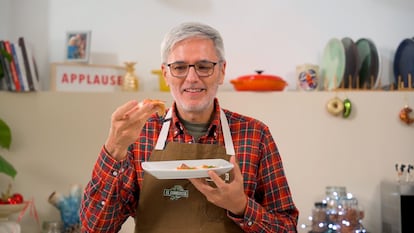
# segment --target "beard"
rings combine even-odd
[[[178,108],[186,112],[197,113],[201,113],[207,110],[210,110],[214,104],[214,100],[218,89],[218,85],[216,85],[203,90],[198,94],[192,98],[191,94],[178,88],[176,89],[172,88],[171,93],[176,103]]]

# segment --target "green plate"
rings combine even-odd
[[[369,39],[365,38],[360,38],[356,43],[358,51],[358,57],[359,55],[358,62],[359,88],[363,88],[366,87],[370,89],[376,86],[377,81],[379,73],[379,54],[375,45],[373,41]]]
[[[343,47],[342,41],[336,38],[331,38],[327,44],[324,49],[322,60],[320,67],[321,79],[322,86],[328,90],[332,90],[340,86],[345,72],[346,59],[344,45]]]

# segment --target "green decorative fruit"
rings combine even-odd
[[[343,103],[344,107],[343,112],[343,118],[348,118],[350,115],[352,111],[352,105],[351,101],[347,98],[345,99],[344,99]]]

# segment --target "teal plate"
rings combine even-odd
[[[364,38],[360,38],[356,43],[358,51],[358,64],[359,88],[367,87],[369,89],[374,87],[376,83],[379,73],[379,55],[375,45],[371,40]]]
[[[324,49],[322,60],[320,67],[321,79],[322,86],[328,90],[332,90],[340,86],[345,72],[345,67],[346,61],[345,50],[341,40],[335,38],[331,38],[327,44]]]

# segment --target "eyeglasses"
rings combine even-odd
[[[207,77],[211,76],[214,72],[214,68],[217,63],[218,65],[218,62],[205,61],[200,61],[193,64],[189,64],[184,62],[176,62],[168,64],[167,65],[169,68],[172,75],[173,76],[179,78],[185,78],[188,74],[190,67],[194,67],[196,74],[200,77]]]

